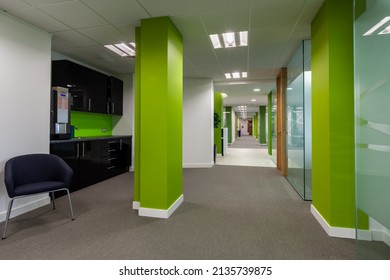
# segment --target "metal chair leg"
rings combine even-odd
[[[15,198],[12,198],[9,203],[8,205],[8,209],[6,217],[5,225],[2,239],[6,239],[8,225],[10,216],[13,203],[14,199]]]
[[[72,204],[69,190],[67,189],[66,189],[68,197],[69,205],[71,214],[71,218],[72,220],[76,219],[74,217]]]
[[[54,192],[49,193],[51,194],[52,203],[53,209],[54,211],[56,209],[55,202]]]

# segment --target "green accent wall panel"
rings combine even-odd
[[[257,140],[258,136],[258,129],[259,123],[258,112],[256,112],[254,117],[253,120],[253,135]]]
[[[266,144],[266,106],[261,106],[259,107],[260,111],[260,135],[259,140],[260,144]]]
[[[354,160],[354,101],[353,36],[353,1],[326,0],[312,23],[312,125],[312,136],[313,146],[312,150],[313,188],[313,204],[330,226],[338,227],[353,228],[355,223]]]
[[[112,116],[110,115],[98,114],[94,113],[73,111],[71,113],[71,124],[78,128],[75,131],[75,137],[101,136],[112,136]],[[104,133],[103,128],[105,131]]]
[[[272,137],[273,133],[272,128],[273,128],[272,123],[272,90],[268,95],[268,105],[267,103],[268,109],[268,146],[268,154],[271,155],[272,155],[272,148],[273,150],[272,143]]]
[[[140,27],[135,27],[135,38],[137,49],[137,54],[135,58],[134,88],[134,150],[134,189],[133,200],[136,202],[140,202],[140,153],[141,149],[140,132],[140,98],[141,90],[140,92],[141,85],[141,81],[140,77],[141,71],[140,58],[142,54],[141,41],[140,37],[141,31]]]
[[[228,143],[231,144],[232,142],[232,136],[234,132],[234,127],[232,125],[232,115],[233,111],[231,106],[226,106],[225,109],[225,121],[226,119],[225,125],[228,129]]]
[[[222,122],[223,104],[223,98],[221,93],[219,92],[215,92],[214,95],[214,112],[218,113]],[[221,154],[222,152],[222,146],[221,139],[222,137],[221,126],[222,128],[221,124],[218,128],[214,128],[214,144],[218,145],[217,146],[217,154]]]
[[[139,130],[140,144],[140,203],[142,208],[161,209],[166,210],[182,195],[182,113],[183,79],[183,50],[182,37],[172,22],[168,17],[161,17],[141,20],[140,45],[141,55],[138,51],[139,47],[137,44],[137,56],[140,56],[139,64],[140,70]]]

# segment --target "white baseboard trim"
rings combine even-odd
[[[130,172],[134,172],[134,166],[131,166],[129,169]]]
[[[140,206],[140,202],[138,201],[133,201],[132,206],[133,209],[135,210],[139,210]]]
[[[375,241],[381,241],[385,243],[389,246],[390,246],[390,234],[386,232],[382,231],[371,231],[372,233],[372,240]]]
[[[180,206],[183,201],[183,195],[181,195],[167,210],[159,209],[147,208],[139,207],[139,213],[138,211],[139,216],[151,217],[158,218],[163,218],[168,219],[175,210]]]
[[[12,207],[10,219],[17,216],[28,212],[51,203],[49,196],[44,196],[46,197],[42,197],[35,201],[30,202],[26,204],[15,207],[15,203],[14,201],[14,206]],[[1,213],[0,214],[0,222],[1,222],[5,221],[7,212],[7,210]],[[7,204],[7,209],[8,207],[8,202]]]
[[[214,163],[212,162],[210,163],[183,163],[183,168],[212,168],[214,165]]]
[[[355,230],[354,228],[349,228],[333,227],[328,224],[328,223],[322,216],[314,206],[315,205],[311,205],[311,212],[323,228],[328,235],[332,237],[347,238],[352,239],[356,239],[356,235]]]

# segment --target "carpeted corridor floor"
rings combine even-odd
[[[184,202],[168,220],[137,216],[137,211],[131,209],[133,189],[133,173],[127,173],[71,194],[76,216],[75,221],[70,221],[66,197],[58,198],[57,209],[53,211],[48,205],[12,219],[9,226],[7,239],[0,241],[0,259],[154,259],[329,259],[354,259],[355,240],[329,238],[310,212],[310,202],[303,201],[275,168],[227,166],[216,166],[206,169],[183,169],[183,184]],[[0,223],[0,229],[2,233],[4,223]]]

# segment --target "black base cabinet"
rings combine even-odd
[[[131,164],[131,135],[130,137],[114,138],[107,138],[103,140],[83,140],[77,141],[73,140],[69,141],[54,141],[50,145],[50,153],[57,155],[66,161],[74,172],[70,190],[72,192],[94,184],[113,177],[128,171]],[[64,195],[65,193],[58,192],[56,197]]]

